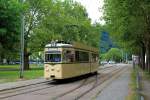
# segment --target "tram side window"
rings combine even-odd
[[[89,62],[89,53],[87,52],[79,51],[75,51],[75,58],[77,62]]]
[[[74,51],[64,50],[63,53],[63,62],[74,62]]]
[[[96,54],[92,54],[92,62],[97,62],[98,60],[98,55]]]
[[[75,59],[78,63],[80,61],[79,58],[79,51],[75,51]]]
[[[61,62],[61,54],[45,54],[45,62]]]

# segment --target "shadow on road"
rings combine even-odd
[[[84,79],[87,79],[94,76],[98,74],[99,73],[91,73],[89,74],[88,74],[76,77],[65,79],[58,79],[60,80],[56,79],[58,80],[53,80],[49,83],[48,84],[58,85],[61,84],[67,84],[75,82],[80,81]]]

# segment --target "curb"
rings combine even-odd
[[[7,88],[0,89],[0,93],[1,92],[9,90],[21,88],[30,86],[39,84],[44,83],[50,82],[50,80],[44,80],[46,81],[42,80],[44,81],[32,83],[30,84],[26,84],[25,86],[25,84],[18,86],[20,85],[16,86],[18,85],[14,86],[11,86]]]

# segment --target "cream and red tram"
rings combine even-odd
[[[66,43],[51,43],[46,45],[45,48],[44,53],[45,51],[44,72],[44,77],[47,79],[65,79],[74,77],[86,74],[91,73],[97,72],[98,68],[98,49],[87,46],[77,43],[70,44]]]

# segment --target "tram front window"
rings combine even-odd
[[[45,62],[61,62],[61,54],[45,54]]]

